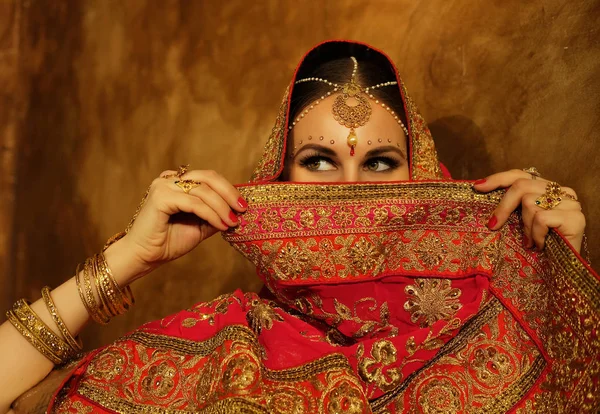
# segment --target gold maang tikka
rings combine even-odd
[[[325,79],[313,77],[297,80],[295,84],[312,81],[323,82],[334,88],[333,93],[341,90],[341,92],[336,98],[332,107],[332,112],[335,120],[342,125],[350,129],[349,135],[347,137],[347,143],[350,148],[350,155],[353,157],[358,140],[355,129],[366,124],[370,118],[372,110],[368,97],[387,110],[401,126],[408,137],[408,131],[400,119],[389,106],[375,98],[369,91],[385,86],[397,85],[396,81],[385,82],[363,89],[356,81],[356,76],[358,68],[358,63],[355,57],[351,57],[354,66],[350,82],[340,86]],[[327,94],[322,96],[302,112],[292,123],[289,127],[290,130],[312,109],[327,97],[331,95],[332,92],[327,92]]]

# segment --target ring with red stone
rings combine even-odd
[[[563,197],[566,193],[561,189],[560,185],[556,182],[549,182],[546,186],[546,192],[540,196],[536,199],[535,204],[539,207],[548,210],[552,209],[559,205],[562,201]]]

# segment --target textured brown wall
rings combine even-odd
[[[547,176],[578,189],[587,211],[591,242],[600,240],[600,201],[595,181],[600,177],[599,149],[600,91],[600,2],[588,0],[578,2],[542,1],[347,1],[325,2],[259,1],[163,1],[3,0],[0,27],[0,53],[17,49],[17,59],[0,61],[0,129],[4,137],[0,183],[2,187],[0,255],[3,309],[20,296],[36,297],[43,284],[56,285],[74,272],[75,264],[100,248],[104,240],[124,227],[150,181],[163,170],[188,161],[195,168],[217,169],[233,182],[246,181],[271,128],[280,97],[298,60],[309,47],[326,38],[350,38],[365,41],[386,50],[398,64],[413,96],[431,125],[443,159],[457,178],[478,178],[503,169],[535,165]],[[135,285],[137,308],[106,328],[90,327],[86,333],[88,347],[100,345],[144,322],[236,288],[259,289],[251,267],[216,236],[189,255],[159,270]],[[13,204],[8,198],[13,176],[17,177]],[[600,259],[597,249],[592,252],[597,263]]]

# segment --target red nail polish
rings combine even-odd
[[[489,229],[493,229],[496,225],[498,221],[495,215],[491,217],[487,224],[487,226]]]
[[[479,185],[484,183],[488,180],[484,178],[482,179],[476,180],[474,183],[474,185]]]
[[[246,209],[248,207],[248,203],[246,201],[243,197],[240,197],[238,200],[238,204],[242,209]]]
[[[228,224],[222,220],[221,219],[222,224],[227,227],[230,227],[229,224]]]
[[[229,218],[232,222],[236,223],[238,222],[238,218],[233,211],[230,211],[229,214]]]

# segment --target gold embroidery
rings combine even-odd
[[[238,353],[231,355],[224,363],[225,369],[222,380],[224,389],[238,395],[246,394],[254,387],[258,386],[261,379],[259,363],[251,352],[241,349]]]
[[[93,408],[84,406],[81,401],[75,401],[63,400],[55,407],[54,413],[58,414],[63,413],[89,414],[93,412]]]
[[[451,412],[456,409],[460,412],[487,413],[505,413],[518,402],[538,379],[546,365],[542,355],[536,352],[530,340],[509,312],[505,310],[497,299],[491,299],[473,319],[469,320],[457,334],[422,368],[410,376],[391,392],[378,399],[372,404],[373,412],[380,413],[394,398],[403,399],[403,392],[410,390],[410,405],[424,412],[446,412],[437,410],[442,408]],[[459,408],[454,404],[456,394],[460,394],[460,404]],[[506,324],[504,330],[498,330],[499,322]],[[438,400],[429,398],[436,395],[445,397]],[[504,337],[496,340],[501,333]],[[457,370],[453,367],[463,367]]]
[[[331,312],[324,309],[322,298],[317,295],[313,294],[297,298],[294,303],[296,308],[300,310],[303,314],[326,322],[328,326],[334,328],[328,330],[324,340],[333,345],[346,345],[351,341],[336,329],[342,322],[351,322],[360,325],[352,334],[352,338],[359,338],[369,335],[373,335],[379,332],[388,330],[387,334],[391,336],[397,335],[398,328],[390,325],[389,321],[390,315],[387,302],[384,302],[379,305],[377,300],[372,297],[361,298],[354,303],[352,309],[343,303],[334,298],[332,304],[335,312]],[[368,312],[375,312],[379,306],[379,320],[365,319],[358,315],[362,313],[358,309],[359,306],[367,306]]]
[[[375,184],[358,183],[354,184],[308,184],[288,183],[266,184],[239,187],[240,194],[249,201],[251,209],[239,218],[244,219],[250,213],[257,213],[256,206],[275,206],[293,207],[311,211],[315,218],[331,218],[331,201],[339,201],[338,210],[343,207],[340,211],[348,213],[351,206],[371,207],[364,203],[377,201],[386,205],[378,207],[378,217],[385,218],[382,208],[387,210],[388,220],[383,220],[381,224],[392,224],[394,217],[412,213],[412,224],[420,221],[418,216],[428,212],[422,209],[414,209],[407,213],[406,205],[411,205],[417,201],[429,203],[442,200],[449,203],[468,203],[464,205],[458,204],[450,208],[459,210],[459,223],[471,223],[479,214],[475,209],[479,208],[478,203],[497,205],[505,192],[501,190],[484,193],[474,191],[471,184],[463,182],[391,183],[382,182]],[[456,223],[452,215],[437,214],[436,222],[450,224]],[[243,234],[243,228],[236,227],[227,232],[227,236]],[[253,222],[257,220],[255,216],[247,222]],[[338,219],[343,219],[345,215],[341,214]],[[336,222],[331,220],[331,225]]]
[[[365,407],[365,399],[346,358],[340,354],[332,354],[295,368],[280,370],[270,370],[261,363],[261,349],[255,334],[249,329],[242,326],[230,325],[209,339],[201,342],[137,331],[127,337],[127,341],[116,346],[117,351],[109,347],[93,358],[89,366],[96,366],[95,370],[88,370],[81,379],[77,391],[83,396],[113,411],[133,413],[158,412],[180,413],[197,412],[215,413],[228,412],[267,412],[265,407],[273,408],[270,412],[276,412],[275,407],[282,407],[285,401],[293,400],[307,408],[307,413],[317,412],[319,404],[325,410],[338,404]],[[129,361],[139,360],[142,364],[130,363],[118,381],[112,381],[98,368],[110,365],[104,360],[111,356],[122,356]],[[330,390],[322,394],[324,399],[319,402],[305,386],[313,386],[322,391],[330,385]],[[351,386],[343,386],[343,381],[348,382]],[[206,309],[205,303],[197,309]],[[168,410],[156,406],[169,406]]]
[[[405,287],[405,292],[408,296],[408,300],[404,303],[404,309],[411,313],[411,322],[418,324],[421,327],[429,327],[439,320],[449,320],[462,306],[459,300],[461,293],[460,289],[452,288],[451,281],[447,279],[416,279],[414,285],[409,285]]]
[[[126,356],[117,348],[111,346],[99,353],[96,357],[90,364],[88,367],[88,372],[95,377],[109,381],[113,381],[120,376],[124,372],[126,361]]]
[[[340,414],[344,413],[353,414],[361,414],[366,412],[367,402],[364,397],[358,384],[351,382],[346,378],[330,387],[330,390],[325,392],[323,399],[326,409],[319,412],[325,412],[329,414]],[[333,379],[329,379],[329,382]]]
[[[450,379],[445,378],[441,379],[434,379],[424,386],[418,400],[419,407],[424,414],[456,414],[462,411],[463,408],[461,400],[461,394],[458,387],[451,383]]]
[[[268,402],[268,412],[274,414],[311,414],[316,412],[316,406],[314,406],[312,398],[298,392],[299,390],[294,388],[282,386],[276,390],[276,391]]]
[[[441,273],[445,271],[464,272],[480,267],[482,271],[492,271],[493,262],[491,255],[482,255],[476,262],[464,260],[465,250],[471,249],[480,253],[488,249],[488,245],[496,246],[496,236],[492,234],[476,240],[463,235],[466,246],[459,248],[454,247],[443,253],[424,252],[422,246],[434,237],[446,245],[455,244],[455,240],[460,239],[461,235],[458,231],[437,231],[435,237],[423,230],[403,230],[396,233],[388,234],[362,236],[358,238],[354,235],[336,237],[333,242],[329,241],[328,250],[323,249],[324,241],[318,242],[316,238],[296,239],[287,243],[264,241],[259,252],[254,244],[248,245],[238,244],[234,246],[257,265],[261,274],[270,275],[279,280],[327,279],[337,277],[345,279],[359,277],[363,278],[377,276],[385,272],[396,272],[404,270]],[[468,247],[471,243],[480,245],[476,248]]]
[[[252,328],[257,335],[260,335],[262,329],[270,330],[273,326],[273,321],[283,321],[284,319],[268,304],[255,299],[251,303],[251,308],[248,312],[246,318],[250,327]]]
[[[381,340],[374,343],[371,348],[371,357],[363,357],[364,351],[364,347],[362,343],[358,346],[357,359],[359,360],[358,371],[362,379],[368,383],[375,383],[382,390],[387,391],[391,389],[399,383],[402,376],[399,368],[387,368],[396,362],[396,358],[397,351],[393,344],[387,340]]]
[[[175,385],[173,379],[177,372],[177,368],[166,361],[152,366],[148,371],[145,377],[141,382],[141,388],[143,392],[151,396],[162,398],[166,397],[173,389]]]
[[[474,354],[474,360],[470,363],[475,372],[477,380],[484,384],[489,388],[493,389],[508,382],[516,371],[514,366],[507,353],[500,352],[500,347],[497,345],[490,345],[484,348],[478,348]]]

